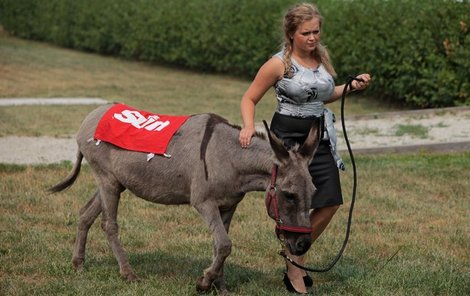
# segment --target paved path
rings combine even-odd
[[[352,148],[358,153],[408,152],[421,151],[421,150],[432,151],[452,152],[457,151],[470,151],[470,106],[468,107],[448,108],[381,113],[371,114],[346,118],[346,129]],[[339,144],[340,149],[345,149],[346,145],[342,136],[339,136]],[[339,122],[336,125],[340,133],[342,129]]]
[[[38,137],[25,137],[10,136],[6,137],[0,137],[0,163],[23,164],[37,164],[58,163],[64,161],[75,161],[76,147],[76,143],[74,137],[66,138]],[[99,105],[109,103],[105,100],[100,98],[0,98],[0,106],[41,105]]]
[[[347,133],[353,150],[356,154],[365,153],[369,154],[376,153],[392,153],[426,151],[439,151],[443,152],[462,151],[470,151],[470,107],[462,107],[460,108],[451,108],[370,114],[359,116],[351,116],[346,118]],[[33,137],[22,137],[10,136],[8,137],[0,137],[0,163],[32,164],[55,163],[65,161],[75,161],[76,145],[73,135],[69,138]],[[35,101],[34,99],[23,100],[13,99],[11,103],[47,104],[59,104],[65,100],[58,99],[54,100],[48,99]],[[347,147],[342,136],[341,122],[335,123],[339,134],[338,149],[346,156]],[[100,99],[90,99],[76,98],[75,104],[101,104],[107,102]],[[7,99],[1,99],[0,103],[6,104]],[[399,133],[404,130],[404,135]]]

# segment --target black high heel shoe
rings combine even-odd
[[[285,285],[287,290],[292,293],[299,294],[309,294],[307,293],[302,293],[297,291],[293,286],[290,280],[287,275],[287,273],[284,273],[284,276],[283,281]],[[312,283],[313,285],[313,280]],[[304,280],[305,282],[305,279]]]
[[[310,277],[307,273],[304,277],[303,275],[303,280],[306,287],[312,287],[314,283],[312,277]]]

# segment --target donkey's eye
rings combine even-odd
[[[295,201],[296,197],[296,194],[284,191],[282,191],[282,194],[285,198],[286,199],[289,201]]]

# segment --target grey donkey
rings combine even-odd
[[[238,204],[249,191],[265,191],[270,188],[272,167],[277,164],[276,194],[280,217],[285,224],[302,227],[310,227],[309,214],[311,199],[315,190],[307,167],[313,156],[318,145],[318,128],[313,126],[304,144],[287,150],[279,139],[267,129],[268,139],[261,132],[255,135],[249,148],[244,150],[238,142],[240,127],[231,124],[223,118],[214,114],[199,114],[190,116],[172,138],[166,150],[172,157],[157,156],[147,162],[147,153],[129,151],[102,141],[98,146],[93,138],[98,122],[111,105],[104,105],[91,112],[84,120],[76,136],[78,150],[75,163],[69,175],[60,183],[50,188],[50,192],[59,192],[71,186],[76,180],[79,174],[82,161],[84,157],[91,168],[97,184],[97,191],[80,211],[77,233],[73,253],[72,264],[78,270],[84,265],[87,234],[96,218],[101,214],[101,226],[120,267],[120,274],[129,281],[139,280],[128,260],[118,237],[117,213],[120,194],[127,189],[137,196],[148,201],[168,205],[189,204],[197,210],[207,224],[214,239],[214,251],[212,263],[197,281],[197,290],[201,292],[208,291],[214,287],[220,292],[227,293],[224,279],[224,262],[231,252],[232,244],[228,234],[230,223]],[[283,242],[293,255],[303,255],[311,245],[311,236],[294,232],[282,231]]]

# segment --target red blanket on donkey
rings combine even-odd
[[[158,115],[143,111],[137,110],[123,104],[116,104],[109,109],[103,116],[98,125],[94,137],[96,139],[111,143],[124,149],[135,151],[158,154],[163,155],[173,135],[186,120],[190,116],[178,116]]]

